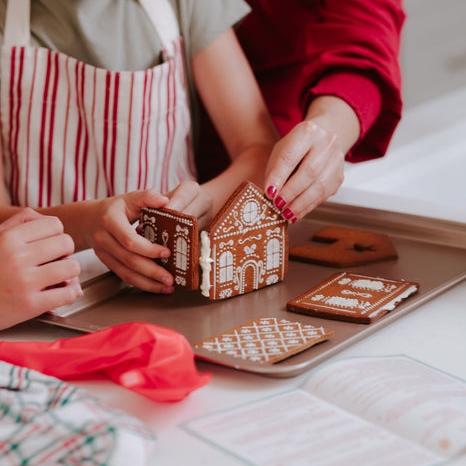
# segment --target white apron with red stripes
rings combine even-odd
[[[116,72],[94,67],[55,51],[30,46],[30,0],[8,0],[4,39],[0,68],[0,109],[4,179],[12,204],[36,207],[44,207],[77,201],[104,197],[140,189],[154,188],[162,192],[172,189],[181,181],[195,177],[190,134],[190,120],[183,65],[182,41],[174,13],[167,0],[139,0],[157,30],[164,46],[163,63],[147,70],[134,72],[120,71]]]

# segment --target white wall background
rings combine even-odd
[[[409,107],[458,88],[466,86],[466,0],[405,0],[405,7],[408,16],[404,32],[404,38],[402,50],[402,61],[404,77],[404,86],[405,104]]]
[[[466,0],[405,0],[405,7],[408,15],[404,33],[401,57],[404,79],[404,116],[396,132],[387,155],[381,159],[358,164],[346,164],[344,185],[332,200],[339,202],[411,213],[466,223]]]

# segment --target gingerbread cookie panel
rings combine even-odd
[[[419,285],[415,282],[374,277],[345,272],[333,275],[296,298],[287,303],[287,309],[290,311],[329,319],[346,321],[365,324],[369,324],[385,315],[396,307],[402,301],[418,291]]]
[[[280,212],[255,184],[246,181],[236,190],[210,224],[208,232],[201,240],[201,260],[203,264],[203,294],[215,300],[241,295],[282,281],[286,274],[288,262],[288,222],[282,217]],[[210,265],[206,262],[210,258]]]
[[[398,257],[395,247],[389,237],[383,234],[367,231],[335,226],[329,226],[321,229],[314,233],[310,242],[303,245],[294,246],[290,250],[290,257],[295,260],[318,264],[337,268],[357,266],[369,263],[395,259]]]
[[[198,260],[199,252],[197,219],[195,217],[165,208],[161,209],[152,209],[146,208],[142,210],[138,231],[147,239],[154,243],[162,245],[168,248],[171,252],[170,257],[160,259],[159,263],[172,274],[176,285],[193,290],[199,288],[199,273]]]
[[[322,326],[317,327],[312,325],[273,317],[267,317],[251,321],[195,344],[196,348],[219,354],[223,354],[253,362],[274,364],[286,359],[328,339],[332,335]]]

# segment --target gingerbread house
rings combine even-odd
[[[288,240],[287,223],[276,208],[252,182],[242,183],[205,230],[198,234],[197,218],[167,209],[143,209],[140,221],[139,232],[152,242],[168,247],[172,253],[168,259],[162,259],[161,264],[172,273],[178,286],[190,289],[200,289],[203,295],[213,300],[226,298],[250,292],[281,281],[286,274],[288,258]]]

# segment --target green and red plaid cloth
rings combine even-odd
[[[87,392],[54,378],[29,369],[0,361],[0,465],[6,466],[64,465],[83,466],[134,466],[154,464],[154,438],[152,433],[139,421],[119,411],[108,408]]]

